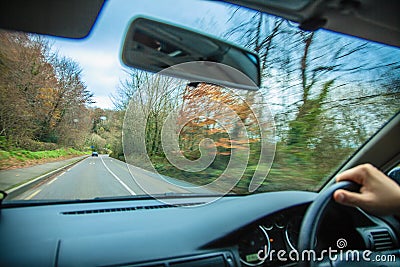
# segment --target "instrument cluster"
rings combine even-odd
[[[243,266],[276,266],[279,260],[280,265],[284,265],[296,262],[297,245],[300,228],[303,216],[306,211],[303,209],[295,209],[297,210],[284,211],[274,214],[263,220],[257,225],[252,227],[242,235],[238,244],[240,260]]]

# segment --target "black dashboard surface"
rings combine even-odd
[[[0,266],[117,266],[152,267],[241,266],[291,266],[298,261],[282,262],[275,253],[280,250],[288,254],[296,249],[301,224],[308,206],[318,195],[312,192],[284,191],[241,196],[225,196],[213,202],[214,197],[176,197],[168,199],[169,205],[154,199],[109,200],[96,202],[47,204],[41,203],[32,203],[28,206],[4,205],[0,211]],[[331,203],[315,241],[315,250],[319,251],[336,245],[338,240],[345,239],[348,245],[345,249],[386,251],[398,247],[398,235],[392,230],[398,228],[400,224],[390,226],[382,220],[368,215],[357,209],[342,206],[336,203]],[[264,248],[268,259],[261,260],[258,253]],[[378,239],[374,240],[374,233],[378,235]]]
[[[200,203],[207,203],[208,198],[184,198],[176,199],[176,204],[181,207],[170,206],[156,200],[140,200],[52,205],[4,208],[0,212],[0,266],[96,266],[133,264],[201,254],[213,250],[210,245],[268,215],[281,210],[311,202],[317,194],[309,192],[286,191],[258,194],[246,196],[228,196],[210,204],[191,206]],[[239,266],[237,254],[234,260]]]

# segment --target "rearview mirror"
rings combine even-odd
[[[190,73],[179,68],[172,68],[173,70],[162,73],[172,76],[187,79],[191,81],[197,81],[213,83],[225,86],[250,90],[257,90],[261,83],[259,58],[257,54],[213,37],[178,26],[144,17],[140,17],[133,20],[126,34],[123,47],[122,56],[122,60],[125,65],[153,72],[158,72],[181,63],[191,62],[195,61],[204,64],[200,67],[190,71]],[[206,71],[207,62],[214,62],[223,64],[240,71],[248,77],[250,81],[243,81],[235,76],[235,71],[218,70]]]

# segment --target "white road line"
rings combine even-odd
[[[31,194],[26,198],[24,199],[28,200],[31,199],[38,194],[41,190],[42,189],[39,189],[37,190]]]
[[[47,185],[49,185],[53,183],[57,178],[54,179],[47,183]],[[60,174],[60,176],[61,176],[61,175]]]
[[[114,174],[106,165],[103,159],[102,158],[101,156],[100,158],[102,162],[105,167],[109,172],[128,192],[132,195],[136,195],[136,193],[125,184],[121,179],[117,177],[118,176]]]
[[[63,172],[59,175],[57,176],[59,177],[65,174],[65,171]]]

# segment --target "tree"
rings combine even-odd
[[[274,113],[280,149],[278,150],[277,161],[278,166],[293,166],[314,172],[310,175],[316,179],[321,179],[321,173],[329,173],[331,169],[339,164],[337,158],[345,158],[371,135],[388,116],[398,109],[399,92],[396,88],[394,80],[387,77],[386,73],[391,73],[394,78],[400,69],[399,52],[386,47],[370,44],[358,39],[345,37],[321,30],[314,32],[305,32],[298,29],[291,22],[255,11],[234,9],[230,18],[234,26],[226,32],[225,36],[234,41],[255,51],[260,56],[262,68],[262,85],[260,90],[266,100],[272,107]],[[339,157],[326,156],[334,154]]]
[[[231,90],[215,85],[203,83],[197,83],[186,86],[183,96],[183,102],[177,123],[182,129],[180,135],[182,149],[192,153],[195,158],[200,156],[198,149],[194,150],[203,138],[209,138],[213,139],[220,155],[231,155],[231,149],[240,149],[252,142],[260,138],[260,129],[249,127],[249,125],[258,125],[254,112],[251,107],[253,103],[252,98],[253,93],[248,92],[243,96],[235,94]]]
[[[91,103],[92,94],[87,90],[82,80],[80,68],[77,63],[65,57],[61,57],[52,52],[50,44],[41,37],[20,33],[0,31],[0,66],[1,70],[0,77],[0,111],[1,135],[17,146],[24,146],[28,140],[57,143],[61,145],[82,146],[84,136],[74,129],[86,129],[85,125],[87,121],[85,117],[86,104]]]
[[[56,81],[52,67],[46,60],[46,56],[49,50],[48,44],[41,39],[32,40],[25,34],[0,31],[0,49],[1,71],[0,77],[1,101],[1,119],[2,124],[1,133],[9,139],[18,144],[22,139],[34,137],[39,128],[35,114],[36,103],[40,88],[49,88]]]
[[[60,57],[55,55],[52,59],[52,64],[55,70],[55,74],[57,81],[53,88],[47,90],[45,97],[45,101],[41,103],[40,107],[37,111],[41,113],[40,117],[44,119],[40,122],[42,129],[39,134],[38,139],[44,141],[51,140],[56,141],[61,137],[60,132],[63,132],[64,136],[69,132],[66,130],[79,126],[84,126],[85,119],[78,115],[76,111],[85,109],[85,105],[92,103],[91,97],[94,95],[88,91],[82,80],[81,73],[82,71],[78,64],[70,59],[65,57]],[[66,127],[68,129],[62,129],[62,127]]]
[[[129,102],[143,85],[148,81],[149,77],[148,73],[137,69],[133,69],[128,73],[128,78],[122,81],[120,81],[120,85],[118,86],[116,95],[111,95],[111,99],[116,110],[120,110],[124,111],[128,108]]]

